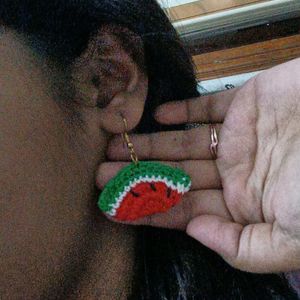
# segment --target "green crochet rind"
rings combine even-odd
[[[124,168],[112,179],[108,183],[105,188],[102,192],[99,198],[98,205],[101,210],[105,212],[109,212],[119,195],[124,192],[124,188],[128,186],[132,182],[136,179],[146,176],[153,177],[151,176],[166,178],[171,181],[176,185],[179,183],[183,185],[187,188],[191,183],[191,179],[185,172],[180,169],[167,166],[157,162],[139,162],[137,166],[133,163]]]

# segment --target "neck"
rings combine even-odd
[[[82,278],[72,299],[93,299],[110,300],[114,299],[127,300],[131,290],[131,285],[133,276],[134,256],[134,249],[136,233],[135,228],[112,223],[106,220],[102,220],[97,224],[94,236],[94,240],[91,247],[92,254],[86,267],[86,271]]]

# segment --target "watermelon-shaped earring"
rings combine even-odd
[[[123,137],[130,152],[132,163],[128,166],[124,168],[106,185],[99,198],[98,207],[105,213],[119,221],[133,221],[143,217],[167,211],[178,203],[182,198],[183,194],[189,191],[191,186],[191,180],[189,176],[179,168],[173,168],[157,162],[140,162],[134,150],[134,147],[130,140],[127,130],[127,120],[123,119],[126,129]]]

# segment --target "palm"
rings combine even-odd
[[[300,185],[297,185],[300,160],[300,154],[296,146],[300,141],[298,134],[298,120],[300,113],[296,99],[289,95],[289,87],[282,82],[278,87],[284,89],[285,97],[277,90],[274,94],[267,90],[268,86],[273,86],[278,79],[274,76],[265,87],[264,74],[254,80],[250,81],[234,99],[224,121],[220,134],[220,141],[219,158],[217,162],[218,169],[222,180],[224,200],[234,220],[242,224],[261,223],[265,222],[272,223],[276,221],[285,228],[292,225],[292,216],[300,217],[300,207],[298,197],[300,193]],[[264,83],[264,89],[261,88]]]
[[[232,91],[201,98],[167,104],[161,107],[157,116],[158,121],[168,124],[197,122],[206,123],[218,123],[219,137],[218,159],[213,162],[209,148],[209,126],[204,126],[188,131],[170,132],[132,136],[133,141],[140,159],[160,160],[182,168],[191,175],[193,183],[191,192],[187,194],[181,204],[164,214],[159,214],[134,222],[140,224],[180,229],[186,229],[189,234],[220,254],[230,263],[238,268],[257,272],[290,270],[294,268],[300,268],[300,187],[298,183],[300,175],[300,131],[299,127],[300,115],[300,59],[262,73],[237,91]],[[99,170],[99,187],[101,188],[125,164],[120,162],[102,164]],[[128,158],[128,153],[124,150],[120,139],[114,139],[110,145],[107,155],[113,160],[123,160]]]
[[[219,158],[216,163],[222,180],[224,201],[234,221],[240,224],[247,225],[244,229],[243,234],[239,239],[244,240],[246,235],[249,245],[251,240],[251,252],[245,245],[239,245],[238,256],[255,256],[258,262],[263,263],[266,255],[250,254],[255,249],[261,249],[261,232],[253,230],[255,224],[259,224],[261,230],[269,228],[268,233],[263,237],[269,241],[268,251],[278,249],[282,256],[289,252],[293,257],[295,252],[290,250],[300,243],[300,205],[299,201],[300,187],[298,183],[300,162],[299,144],[300,140],[298,120],[300,115],[300,111],[298,106],[299,98],[295,96],[295,81],[290,77],[285,81],[280,81],[284,68],[270,74],[274,75],[267,82],[265,73],[248,83],[236,94],[226,115],[220,134]],[[291,266],[295,261],[295,256],[292,260]],[[275,83],[278,89],[274,90]]]
[[[257,177],[255,177],[255,161],[260,158],[256,156],[257,148],[256,118],[252,118],[250,123],[248,114],[242,116],[239,110],[233,107],[228,114],[220,131],[219,136],[219,143],[218,158],[216,162],[222,183],[224,200],[229,211],[234,221],[244,224],[260,221],[263,221],[262,207],[260,194],[262,196],[261,186],[258,186]],[[248,110],[243,106],[244,111]],[[249,108],[252,110],[249,102]],[[257,185],[255,188],[253,184]]]

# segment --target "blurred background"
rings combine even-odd
[[[188,49],[192,53],[198,78],[204,86],[198,88],[217,90],[228,88],[239,85],[260,71],[300,56],[300,0],[195,0],[159,0],[166,13],[181,36]]]

